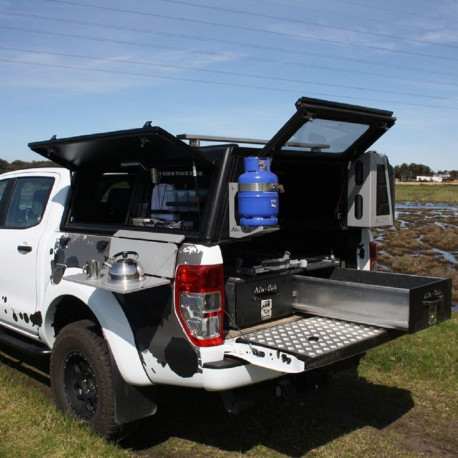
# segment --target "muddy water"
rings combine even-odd
[[[394,227],[373,230],[373,234],[378,246],[378,270],[385,271],[403,272],[410,274],[425,275],[443,277],[453,277],[453,302],[458,309],[458,206],[443,204],[419,204],[412,202],[404,202],[396,205],[396,221]]]
[[[405,202],[396,204],[395,213],[396,220],[401,228],[408,228],[420,225],[425,231],[432,224],[442,229],[453,229],[458,231],[458,206],[446,204],[429,203],[425,204],[420,204],[412,202]],[[437,254],[452,264],[458,265],[458,244],[450,247],[450,251],[437,248],[432,248]],[[423,244],[422,240],[426,234],[422,233],[416,240],[421,244]],[[382,240],[384,239],[383,232],[377,236]]]

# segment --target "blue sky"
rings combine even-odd
[[[139,127],[149,120],[174,134],[189,133],[226,136],[270,138],[295,110],[294,103],[301,95],[391,110],[398,120],[394,127],[374,145],[374,149],[387,154],[394,165],[413,162],[426,164],[435,170],[458,169],[458,4],[455,0],[386,0],[382,2],[374,0],[174,0],[0,0],[0,157],[9,161],[41,159],[27,148],[27,142],[49,139],[54,134],[61,137]]]

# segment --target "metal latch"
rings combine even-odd
[[[437,314],[438,316],[438,310],[443,300],[443,294],[439,291],[435,291],[431,292],[427,292],[424,297],[423,304],[427,308],[428,312],[428,325],[432,325],[436,324],[438,319]]]

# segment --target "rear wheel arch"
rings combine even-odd
[[[101,329],[99,321],[91,309],[81,300],[73,296],[64,296],[54,305],[53,316],[51,325],[54,329],[54,336],[57,337],[61,330],[70,323],[82,320],[90,320]]]
[[[111,292],[92,288],[82,289],[76,284],[78,295],[72,294],[72,291],[65,291],[65,294],[60,294],[55,290],[53,295],[47,297],[48,306],[44,308],[43,328],[40,332],[41,338],[51,349],[60,333],[69,323],[82,320],[90,320],[98,327],[100,334],[106,341],[113,359],[116,363],[120,373],[125,382],[132,385],[147,386],[151,385],[151,381],[148,377],[142,363],[129,322],[120,304]]]
[[[56,403],[61,410],[83,420],[107,438],[114,438],[120,432],[120,425],[115,421],[116,413],[115,394],[110,355],[107,344],[100,331],[100,327],[88,318],[69,323],[62,328],[57,336],[51,356],[50,372],[52,389]]]

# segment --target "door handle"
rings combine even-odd
[[[19,245],[17,248],[17,250],[21,253],[28,253],[32,251],[32,247],[30,246],[23,246]]]

